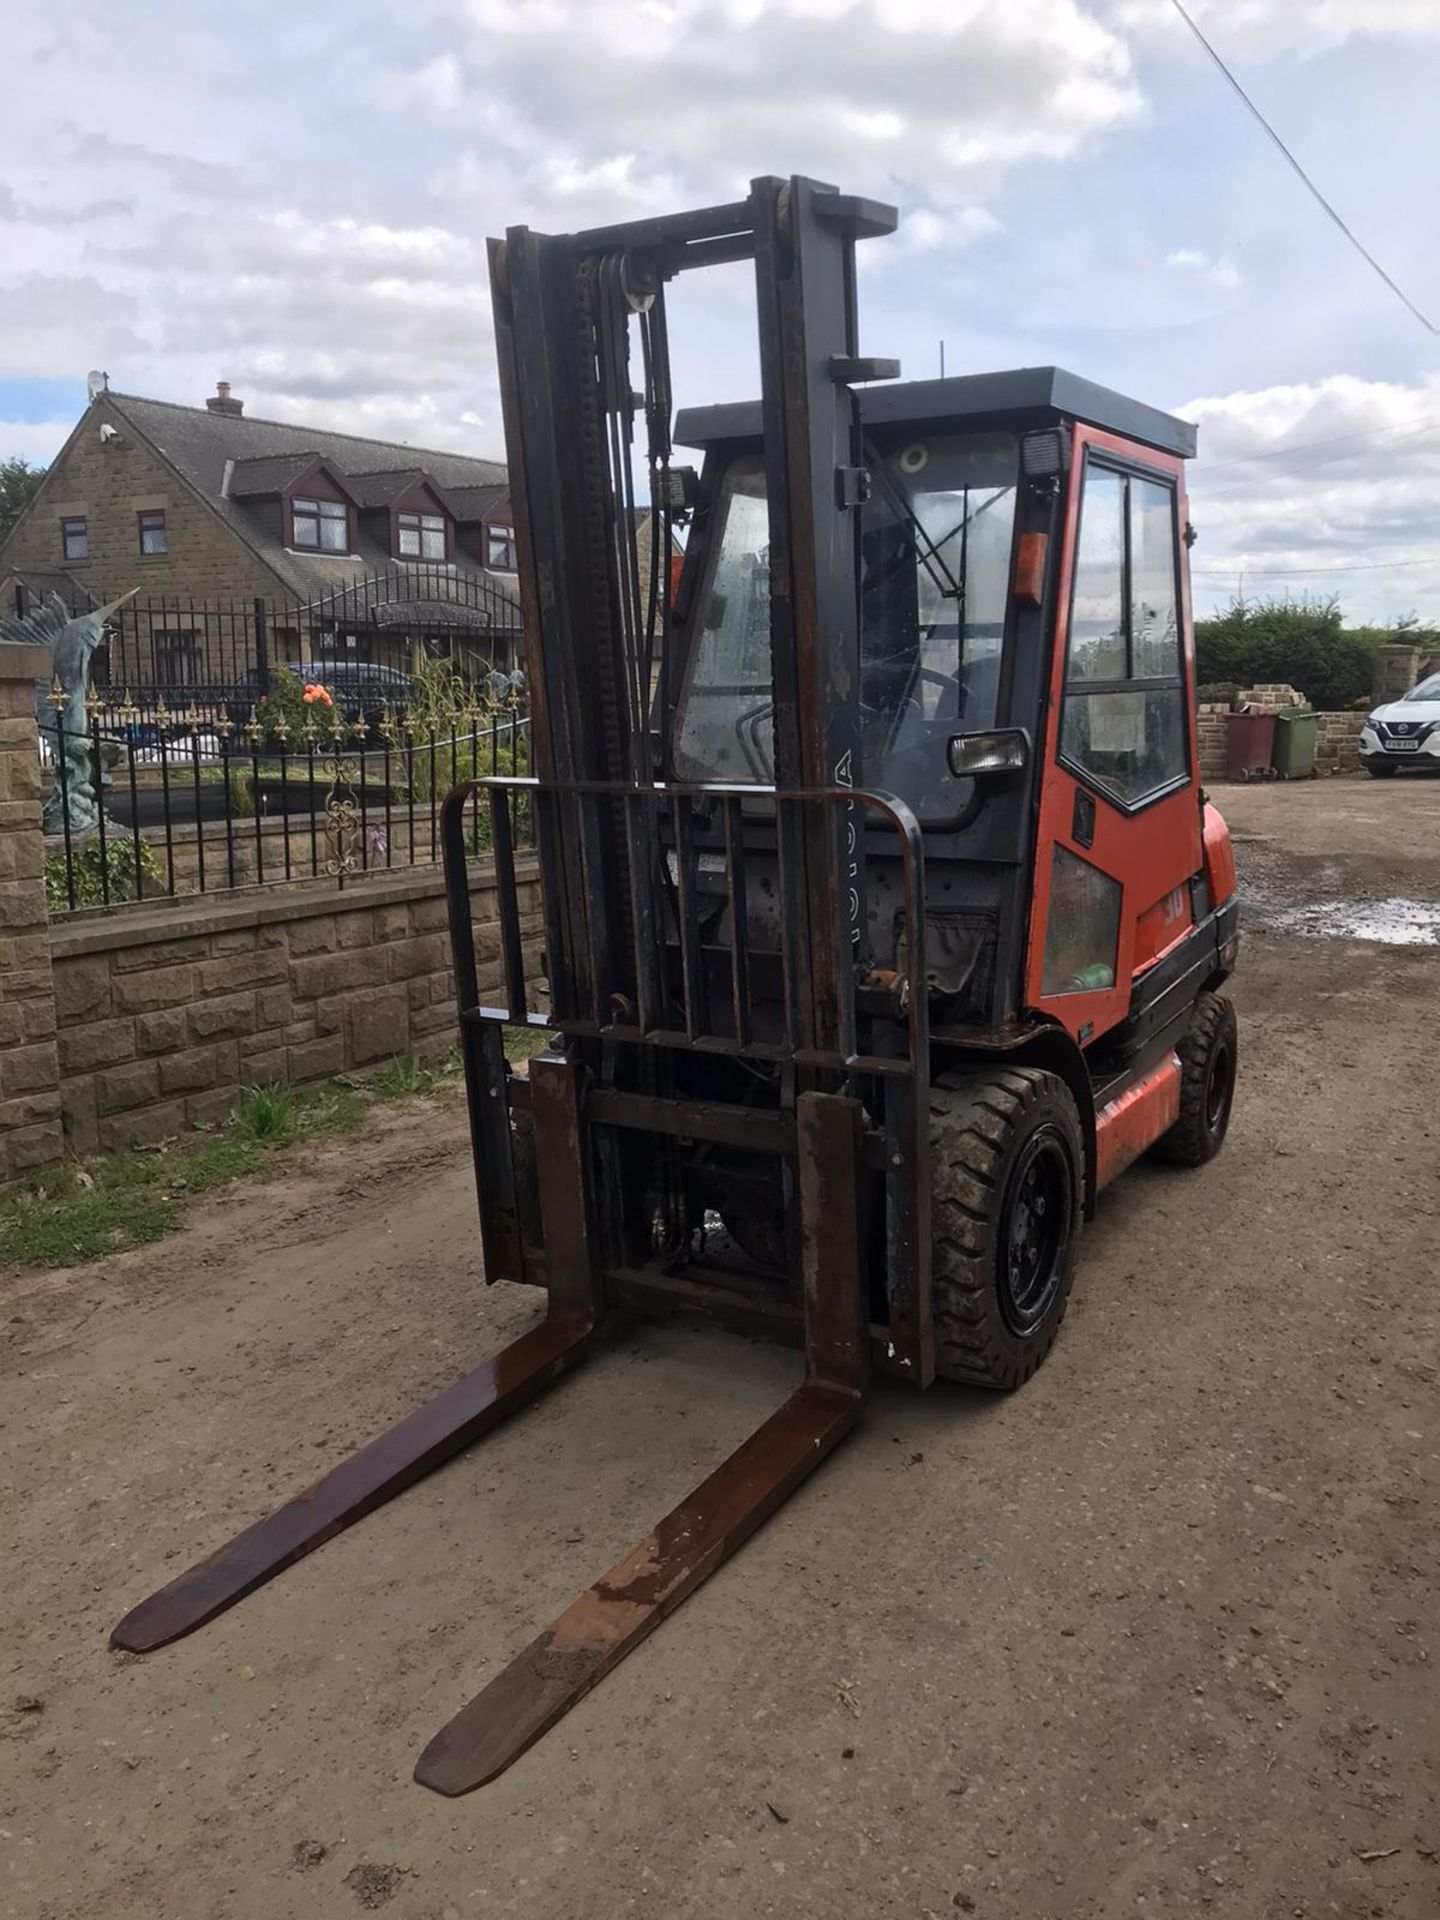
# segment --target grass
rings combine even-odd
[[[0,1266],[71,1267],[164,1237],[182,1223],[186,1203],[197,1196],[271,1171],[277,1151],[300,1141],[356,1129],[373,1101],[440,1087],[449,1076],[446,1062],[434,1068],[409,1055],[369,1081],[346,1079],[294,1092],[274,1087],[247,1088],[226,1121],[212,1133],[183,1136],[150,1149],[115,1154],[88,1162],[70,1161],[42,1170],[0,1201]]]
[[[112,1252],[161,1239],[181,1222],[185,1200],[259,1171],[260,1148],[226,1131],[197,1142],[151,1152],[118,1154],[84,1164],[72,1160],[47,1169],[0,1202],[0,1262],[24,1266],[65,1267],[82,1264]]]
[[[448,1056],[438,1063],[428,1061],[418,1053],[410,1052],[393,1058],[389,1066],[378,1073],[371,1083],[381,1098],[395,1098],[432,1092],[454,1076],[459,1067],[458,1056]]]
[[[504,1035],[504,1056],[512,1065],[527,1061],[545,1049],[553,1037],[549,1030],[527,1027],[506,1027]]]

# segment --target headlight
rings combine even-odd
[[[1020,729],[1007,730],[954,736],[948,743],[948,761],[951,772],[958,778],[1000,774],[1023,770],[1028,760],[1029,744],[1027,735]]]

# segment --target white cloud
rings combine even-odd
[[[564,228],[741,195],[752,173],[800,170],[900,202],[910,221],[902,245],[862,255],[870,281],[919,254],[935,262],[999,231],[990,202],[1017,167],[1068,160],[1144,114],[1125,42],[1079,0],[731,0],[431,0],[400,33],[380,0],[317,0],[304,25],[277,36],[265,0],[240,0],[214,13],[169,0],[119,15],[108,0],[71,0],[17,18],[9,51],[28,82],[7,110],[11,161],[0,197],[10,297],[0,305],[0,374],[48,376],[108,365],[117,387],[197,400],[227,376],[257,409],[310,417],[362,406],[444,442],[500,450],[483,235],[522,220]],[[105,72],[104,89],[75,88],[76,71]]]
[[[24,458],[33,465],[46,466],[73,429],[74,420],[40,422],[0,420],[0,448],[4,458]]]
[[[378,98],[396,114],[439,113],[484,132],[459,162],[446,162],[439,183],[477,198],[508,186],[506,218],[574,225],[613,217],[618,192],[636,206],[680,205],[739,194],[751,173],[803,171],[923,209],[979,200],[1023,162],[1065,159],[1143,112],[1126,45],[1075,0],[887,0],[550,0],[436,0],[446,54],[386,76]]]
[[[521,220],[560,229],[740,196],[753,173],[803,171],[901,205],[900,239],[862,249],[865,345],[927,371],[943,334],[952,368],[1060,360],[1146,396],[1203,386],[1197,565],[1330,564],[1406,556],[1440,516],[1440,475],[1414,422],[1440,402],[1414,374],[1416,342],[1354,260],[1328,267],[1284,192],[1256,187],[1266,157],[1237,141],[1235,106],[1164,0],[429,0],[397,12],[388,0],[320,0],[281,17],[270,2],[64,0],[11,12],[6,51],[26,82],[7,102],[0,377],[57,378],[107,366],[117,387],[197,402],[226,376],[257,413],[499,453],[484,236]],[[1269,61],[1262,98],[1311,155],[1306,112],[1350,138],[1344,208],[1421,304],[1433,303],[1424,233],[1437,145],[1423,109],[1440,69],[1440,0],[1186,0],[1229,58]],[[729,398],[753,389],[748,275],[737,267],[685,282],[672,293],[678,379],[684,397]],[[1380,425],[1395,429],[1288,476],[1307,456],[1223,467],[1253,452]],[[0,424],[0,447],[45,457],[66,423]],[[1286,69],[1363,37],[1375,57],[1316,67],[1287,99]],[[1401,365],[1411,384],[1294,378],[1349,366],[1380,374]],[[1188,77],[1183,150],[1170,102]]]
[[[1191,248],[1179,248],[1166,255],[1166,265],[1195,283],[1224,292],[1234,291],[1243,284],[1243,276],[1234,262],[1224,256],[1212,257],[1202,250]]]
[[[1179,409],[1199,425],[1200,456],[1190,474],[1191,509],[1202,537],[1192,557],[1199,607],[1228,600],[1243,572],[1247,593],[1338,593],[1351,616],[1383,617],[1440,601],[1440,550],[1434,535],[1440,520],[1440,379],[1440,372],[1407,386],[1346,376],[1198,399]]]
[[[948,208],[938,207],[914,209],[903,221],[899,231],[902,244],[915,252],[930,253],[943,248],[957,248],[992,235],[1000,231],[1000,222],[986,208],[971,205]]]
[[[1432,0],[1237,0],[1186,0],[1186,9],[1223,57],[1261,58],[1287,54],[1305,56],[1328,51],[1360,38],[1440,41],[1440,10]],[[1113,28],[1141,42],[1182,52],[1187,47],[1198,53],[1181,20],[1165,0],[1096,0],[1098,12]]]

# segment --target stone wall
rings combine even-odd
[[[146,1144],[224,1116],[247,1085],[301,1084],[384,1062],[403,1052],[440,1053],[455,1043],[455,1014],[444,897],[437,870],[366,877],[341,891],[331,882],[217,900],[199,899],[58,922],[51,932],[58,1039],[59,1098],[66,1146],[80,1155]],[[493,881],[476,875],[473,901],[482,999],[498,999],[501,974]],[[520,864],[519,889],[528,968],[535,970],[540,922],[539,882],[533,863]]]
[[[1316,765],[1321,773],[1353,772],[1359,768],[1358,739],[1366,717],[1359,711],[1319,712],[1317,723]],[[1198,707],[1197,720],[1202,778],[1211,781],[1226,778],[1226,713],[1231,710],[1225,703],[1204,703]],[[1305,705],[1304,696],[1287,684],[1277,682],[1241,691],[1237,704],[1264,713]]]
[[[0,643],[0,1186],[24,1171],[56,1159],[62,1150],[53,986],[41,861],[40,772],[35,742],[34,683],[48,668],[48,652],[44,648]]]
[[[1225,703],[1200,703],[1197,709],[1197,726],[1201,774],[1203,779],[1213,780],[1224,776],[1226,765],[1226,733],[1224,715],[1229,709]]]
[[[1318,719],[1316,764],[1323,773],[1338,773],[1357,771],[1359,767],[1358,742],[1366,717],[1362,712],[1321,712]]]

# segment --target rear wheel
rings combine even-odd
[[[931,1091],[931,1146],[933,1193],[932,1295],[935,1321],[937,1370],[950,1380],[1001,1390],[1017,1388],[1032,1375],[1053,1345],[1065,1312],[1073,1276],[1081,1215],[1084,1158],[1080,1118],[1071,1091],[1057,1075],[1024,1066],[983,1073],[945,1074]]]
[[[1388,761],[1371,759],[1365,763],[1368,773],[1374,778],[1387,778],[1395,776],[1399,769],[1395,763]]]
[[[1198,1167],[1214,1157],[1225,1139],[1232,1108],[1238,1058],[1238,1028],[1233,1004],[1226,997],[1206,992],[1198,997],[1188,1030],[1178,1047],[1182,1070],[1180,1113],[1175,1123],[1156,1144],[1156,1154],[1177,1164]]]

